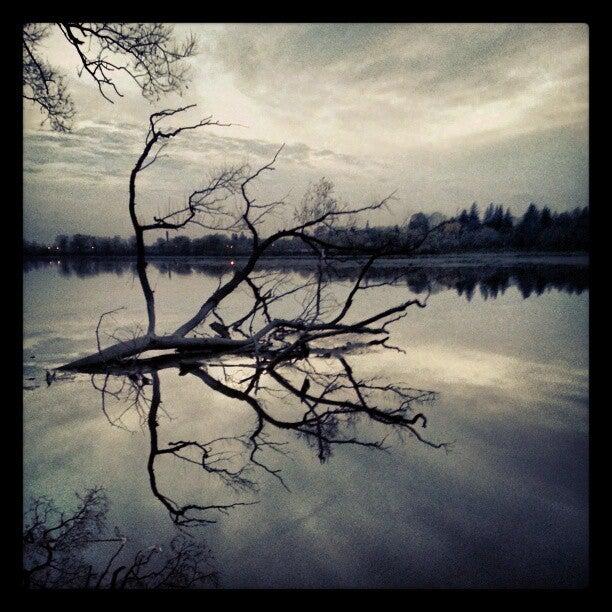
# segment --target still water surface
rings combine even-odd
[[[428,416],[427,435],[431,440],[453,442],[449,452],[424,445],[413,438],[389,436],[386,452],[348,445],[338,446],[323,464],[306,441],[288,432],[277,432],[287,454],[267,453],[269,464],[280,470],[290,492],[266,472],[256,472],[259,491],[236,492],[194,465],[164,456],[156,465],[157,484],[166,495],[183,503],[259,502],[213,516],[216,523],[194,528],[212,551],[222,587],[580,587],[588,580],[588,270],[581,258],[551,262],[506,261],[486,266],[461,263],[418,266],[387,262],[377,272],[379,278],[402,277],[394,285],[370,289],[356,314],[393,305],[431,289],[426,309],[413,309],[393,326],[392,342],[406,352],[371,350],[351,355],[351,367],[362,377],[379,376],[399,384],[438,392],[438,400],[421,408]],[[47,495],[68,508],[74,503],[74,492],[95,486],[105,487],[112,505],[108,522],[127,534],[134,549],[167,544],[178,529],[152,491],[146,466],[150,449],[149,430],[137,413],[124,415],[125,429],[112,426],[102,411],[100,396],[86,374],[46,386],[45,371],[96,349],[95,328],[100,313],[120,307],[104,329],[132,328],[145,320],[142,298],[131,262],[31,262],[24,268],[24,497]],[[163,369],[160,373],[161,407],[158,434],[162,443],[243,435],[253,428],[253,413],[247,406],[213,391],[194,378]],[[221,274],[230,272],[229,262],[154,262],[149,273],[155,291],[160,332],[172,330],[190,316],[217,285]],[[292,274],[307,276],[309,267],[293,265]],[[273,409],[289,410],[281,398]],[[229,307],[239,310],[238,298]]]

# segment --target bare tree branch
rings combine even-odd
[[[51,500],[44,497],[33,499],[25,513],[23,533],[23,583],[26,589],[142,589],[197,588],[218,586],[218,575],[211,565],[211,553],[203,542],[179,536],[171,540],[164,556],[158,544],[137,552],[131,557],[124,555],[128,539],[116,528],[110,534],[105,523],[109,505],[105,491],[95,487],[78,496],[78,507],[71,513],[60,511]],[[85,553],[96,547],[102,559],[109,545],[114,546],[106,561],[95,567],[86,561]]]
[[[117,74],[125,74],[136,85],[147,100],[156,101],[163,95],[173,92],[182,94],[190,79],[190,72],[185,60],[197,54],[197,41],[192,34],[180,43],[175,40],[173,25],[166,23],[99,23],[60,22],[53,24],[29,23],[24,25],[23,36],[23,97],[37,105],[44,116],[43,123],[48,121],[55,131],[70,131],[76,112],[72,97],[67,88],[65,77],[42,56],[42,44],[54,27],[58,29],[67,43],[76,54],[79,68],[77,72],[78,76],[85,74],[95,83],[101,96],[112,104],[114,97],[122,97],[116,81]]]

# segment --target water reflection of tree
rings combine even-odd
[[[402,282],[416,294],[445,290],[453,290],[470,301],[477,289],[484,299],[495,299],[510,287],[516,287],[525,298],[553,289],[572,294],[580,294],[589,288],[588,267],[579,265],[556,265],[540,263],[524,263],[499,266],[493,265],[448,265],[430,266],[392,262],[392,265],[374,266],[368,273],[366,280],[385,280],[397,283]],[[58,260],[26,260],[23,267],[27,271],[44,268],[58,268],[63,276],[84,278],[106,273],[119,276],[136,273],[136,263],[127,259],[78,258],[67,259]],[[168,259],[151,259],[151,266],[165,276],[200,274],[217,279],[231,271],[230,263],[223,259],[205,261]],[[291,262],[286,260],[282,263],[269,259],[263,265],[268,270],[291,272],[306,278],[313,273],[302,261]],[[355,281],[359,270],[357,266],[347,265],[334,271],[334,279],[340,282]]]
[[[300,356],[293,351],[287,360],[265,354],[229,360],[206,358],[201,355],[162,355],[91,371],[92,382],[101,395],[104,413],[111,424],[118,427],[125,427],[125,414],[135,411],[149,430],[150,448],[147,467],[151,491],[167,510],[174,523],[181,527],[215,522],[219,513],[254,503],[251,493],[259,490],[258,473],[274,477],[285,489],[290,490],[279,467],[271,463],[273,457],[281,458],[289,453],[289,443],[283,439],[283,431],[305,441],[321,462],[327,461],[337,446],[350,446],[385,451],[390,434],[394,432],[402,439],[406,435],[434,448],[447,448],[449,444],[433,442],[423,434],[428,418],[414,408],[434,401],[435,393],[394,384],[377,378],[360,378],[350,363],[350,353],[367,345],[349,343],[335,348],[305,350]],[[173,370],[180,376],[190,376],[217,393],[249,407],[252,412],[252,421],[245,423],[245,431],[242,435],[222,436],[209,440],[179,440],[161,444],[159,432],[162,403],[160,375],[161,370]],[[160,460],[169,457],[195,466],[222,484],[233,500],[202,503],[179,503],[160,486],[156,473]],[[278,415],[280,405],[285,416],[290,411],[291,417]]]
[[[78,496],[78,505],[73,512],[60,511],[51,500],[43,497],[32,500],[24,516],[23,547],[23,584],[28,589],[178,589],[217,586],[217,574],[212,567],[210,552],[203,542],[180,535],[172,540],[165,550],[156,545],[127,555],[129,540],[116,527],[111,533],[107,528],[106,519],[110,503],[103,489],[93,488]]]

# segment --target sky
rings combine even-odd
[[[123,96],[112,104],[102,98],[92,80],[78,74],[77,52],[54,30],[42,47],[49,62],[65,73],[78,111],[73,131],[65,135],[51,131],[37,109],[24,102],[24,238],[49,242],[62,232],[130,236],[131,229],[127,207],[127,178],[143,146],[149,114],[164,108],[197,104],[185,117],[186,122],[210,115],[231,127],[209,127],[177,137],[166,150],[168,156],[142,174],[138,203],[143,219],[183,200],[219,168],[247,163],[254,167],[267,163],[282,144],[286,144],[273,170],[257,184],[255,194],[260,201],[285,197],[290,208],[298,205],[307,186],[324,176],[333,181],[338,200],[357,207],[396,194],[388,208],[369,215],[370,224],[401,224],[417,211],[452,214],[476,201],[482,210],[491,202],[507,205],[518,216],[531,202],[560,211],[588,205],[588,26],[584,24],[177,24],[174,31],[179,39],[191,32],[198,37],[198,54],[189,60],[193,80],[182,97],[172,94],[151,105],[133,84],[120,78],[116,81]],[[269,222],[283,226],[286,214]]]

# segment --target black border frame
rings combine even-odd
[[[127,21],[157,21],[217,23],[229,22],[242,23],[327,23],[375,22],[462,23],[586,23],[589,27],[589,195],[591,241],[589,256],[589,415],[589,540],[590,575],[588,587],[581,590],[545,589],[438,589],[445,593],[473,593],[490,592],[542,594],[552,592],[574,597],[580,594],[590,594],[602,587],[603,573],[597,557],[603,558],[602,542],[595,534],[603,504],[600,484],[595,481],[605,477],[600,441],[602,434],[605,405],[593,402],[602,378],[602,363],[596,356],[601,349],[601,333],[594,332],[603,311],[604,298],[597,282],[597,274],[603,274],[604,258],[603,233],[608,225],[605,219],[606,208],[603,201],[592,208],[590,202],[601,186],[595,178],[600,162],[592,153],[602,143],[600,124],[597,120],[600,109],[601,85],[592,78],[604,67],[599,65],[602,51],[598,48],[602,34],[591,10],[568,13],[519,14],[512,11],[495,14],[464,10],[445,14],[428,11],[388,11],[384,17],[328,10],[316,15],[316,11],[307,12],[272,9],[223,11],[207,10],[205,15],[139,14],[88,14],[86,20]],[[13,436],[5,434],[13,446],[7,458],[12,465],[9,474],[14,480],[10,498],[14,502],[11,529],[14,547],[11,566],[9,586],[21,592],[21,551],[23,484],[22,462],[23,404],[22,374],[23,352],[23,187],[22,182],[23,162],[23,119],[21,89],[22,60],[21,55],[21,29],[24,23],[31,21],[53,21],[65,15],[24,13],[13,18],[14,38],[6,36],[4,42],[10,42],[15,61],[15,106],[4,111],[10,121],[16,116],[13,149],[15,166],[13,172],[14,182],[10,181],[14,193],[7,206],[13,231],[11,245],[14,321],[11,327],[15,343],[15,398],[5,402],[4,409],[9,412]],[[324,592],[345,594],[349,590],[333,589]],[[414,593],[428,593],[428,589],[407,589]],[[367,589],[377,595],[385,589]],[[232,591],[250,596],[251,591]],[[212,592],[206,591],[207,598]]]

